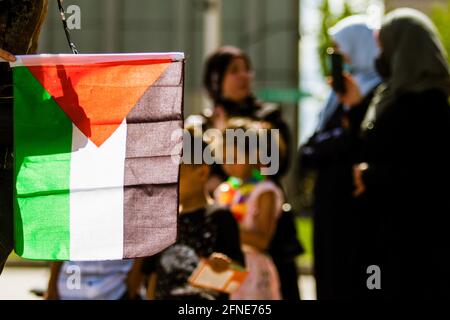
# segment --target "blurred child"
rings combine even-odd
[[[145,259],[143,268],[145,273],[149,275],[148,284],[148,298],[159,300],[178,300],[182,299],[195,300],[206,300],[227,299],[229,295],[216,291],[193,287],[187,281],[198,265],[201,258],[208,259],[214,271],[219,272],[225,271],[232,261],[244,266],[244,257],[240,247],[239,229],[237,224],[229,210],[217,207],[207,195],[205,185],[209,177],[210,167],[203,162],[199,164],[193,164],[195,149],[196,142],[200,144],[202,153],[207,146],[201,136],[195,135],[193,127],[185,131],[183,146],[183,163],[180,170],[180,192],[179,196],[180,206],[180,213],[178,221],[178,238],[176,243],[159,254]]]
[[[276,184],[260,174],[261,167],[259,159],[254,165],[249,160],[252,152],[258,152],[257,147],[245,142],[244,148],[237,146],[230,146],[229,141],[224,141],[225,158],[230,149],[234,147],[234,154],[238,156],[244,152],[245,161],[240,161],[235,157],[234,163],[224,163],[223,168],[230,178],[225,183],[221,184],[215,192],[215,197],[219,204],[228,206],[240,225],[240,234],[242,246],[245,256],[246,264],[249,275],[241,287],[229,298],[239,300],[277,300],[281,298],[279,278],[275,267],[267,251],[276,228],[278,218],[282,212],[283,196],[282,192]],[[228,128],[233,130],[242,129],[246,132],[252,131],[261,138],[259,134],[261,128],[261,123],[257,123],[244,119],[231,119]]]

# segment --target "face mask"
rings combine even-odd
[[[375,60],[375,67],[379,75],[384,79],[389,79],[391,76],[391,67],[390,63],[383,53],[382,52]]]

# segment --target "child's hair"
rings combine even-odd
[[[201,165],[205,164],[203,157],[203,154],[206,149],[209,148],[209,144],[205,140],[203,137],[203,132],[202,127],[197,124],[186,125],[183,134],[183,156],[182,161],[184,164],[197,165]]]
[[[223,133],[223,146],[230,150],[229,148],[233,148],[239,152],[245,152],[246,160],[246,164],[253,159],[257,162],[252,164],[260,164],[260,156],[259,151],[263,144],[267,147],[272,143],[277,143],[279,148],[279,141],[272,141],[272,135],[267,133],[273,128],[270,123],[263,121],[256,121],[250,118],[235,117],[228,120],[226,128]],[[244,139],[235,138],[237,135],[243,135]],[[270,156],[270,148],[265,152],[268,152],[268,156]],[[231,132],[235,132],[235,135],[231,136]]]

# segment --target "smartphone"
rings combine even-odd
[[[338,53],[332,49],[328,50],[329,58],[330,56],[331,66],[331,74],[333,81],[332,87],[335,92],[338,93],[345,93],[346,89],[345,86],[345,82],[343,74],[343,65],[344,63],[342,54]]]

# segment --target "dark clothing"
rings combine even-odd
[[[295,259],[285,260],[287,259],[280,259],[272,258],[273,261],[277,270],[280,282],[282,300],[289,301],[297,301],[301,300],[301,297],[298,284],[300,277]]]
[[[47,0],[0,0],[0,48],[16,55],[30,54],[36,52],[39,33],[47,10]],[[12,146],[12,80],[11,71],[7,63],[0,63],[0,98],[3,102],[0,106],[0,146]],[[7,102],[4,100],[8,97],[10,97]]]
[[[6,260],[13,249],[13,182],[12,159],[12,143],[5,146],[0,145],[0,273],[1,275]],[[0,101],[0,109],[6,105]],[[0,112],[0,117],[5,116],[5,112]],[[3,141],[8,140],[6,135],[3,139]],[[1,123],[0,124],[0,128],[4,128]],[[12,139],[12,134],[8,137]]]
[[[2,272],[4,264],[9,254],[13,248],[13,183],[12,162],[13,138],[13,115],[12,78],[11,71],[7,63],[0,63],[0,273]],[[47,0],[0,0],[0,48],[8,51],[16,55],[23,54],[30,54],[36,52],[39,33],[47,11]]]
[[[363,133],[363,160],[370,165],[363,177],[366,186],[365,205],[371,211],[359,213],[371,216],[367,221],[372,238],[375,238],[371,264],[379,265],[381,269],[381,290],[379,294],[383,299],[450,297],[450,283],[447,264],[450,247],[448,227],[450,223],[450,199],[447,186],[450,179],[450,158],[448,149],[450,145],[450,109],[447,95],[438,90],[428,90],[421,93],[406,93],[398,97],[383,113],[370,128]]]
[[[277,222],[276,230],[268,250],[277,269],[280,281],[281,288],[281,292],[283,300],[293,301],[300,300],[300,294],[298,285],[299,275],[297,271],[296,257],[304,253],[304,249],[298,239],[297,230],[295,224],[295,218],[293,212],[289,211],[283,211]]]
[[[316,133],[301,149],[301,167],[305,170],[315,170],[317,174],[315,184],[313,209],[314,213],[314,230],[313,234],[314,250],[314,269],[316,281],[317,298],[321,300],[351,299],[354,295],[353,283],[352,279],[356,261],[356,246],[359,242],[356,231],[359,227],[355,214],[355,200],[352,195],[354,189],[352,167],[357,161],[358,147],[356,134],[358,130],[350,128],[343,128],[342,121],[346,117],[351,115],[355,128],[361,123],[373,96],[373,90],[359,106],[354,107],[348,112],[340,105],[325,125],[322,131]]]
[[[178,221],[178,238],[176,243],[159,254],[145,259],[143,265],[144,274],[157,273],[157,283],[155,295],[156,300],[165,300],[188,299],[192,300],[203,299],[227,299],[227,295],[195,288],[188,284],[188,279],[197,266],[200,258],[208,258],[214,252],[225,254],[233,260],[243,266],[245,265],[243,254],[241,250],[239,229],[237,223],[231,213],[226,209],[215,207],[210,207],[190,213],[180,214]]]
[[[10,152],[12,151],[13,141],[13,103],[12,80],[12,75],[11,71],[9,67],[5,70],[0,72],[0,146],[4,149],[8,147]],[[0,157],[0,164],[4,169],[4,157],[2,160]],[[1,152],[6,152],[6,150],[1,150]],[[5,63],[0,63],[0,66],[4,64]]]
[[[13,178],[12,168],[13,162],[12,153],[13,149],[12,132],[12,108],[13,102],[11,85],[5,85],[12,82],[10,71],[4,73],[0,73],[0,274],[7,258],[13,247],[13,224],[12,220]]]
[[[41,27],[44,21],[47,10],[47,0],[0,0],[0,48],[17,55],[36,53],[38,39]]]
[[[0,48],[16,55],[30,54],[36,52],[39,33],[47,10],[47,0],[0,0]],[[12,99],[7,103],[2,103],[0,111],[0,146],[12,146]],[[7,97],[12,97],[12,78],[10,69],[7,63],[0,63],[0,96],[3,101]]]
[[[0,275],[1,273],[5,262],[13,248],[13,218],[12,213],[13,209],[12,206],[13,192],[12,188],[13,184],[13,179],[12,170],[5,170],[0,167],[0,186],[1,190],[0,195]]]
[[[2,71],[0,74],[0,274],[1,274],[5,263],[10,253],[13,249],[13,176],[12,165],[13,159],[12,155],[13,147],[13,131],[12,108],[13,104],[12,91],[12,81],[10,71]]]

